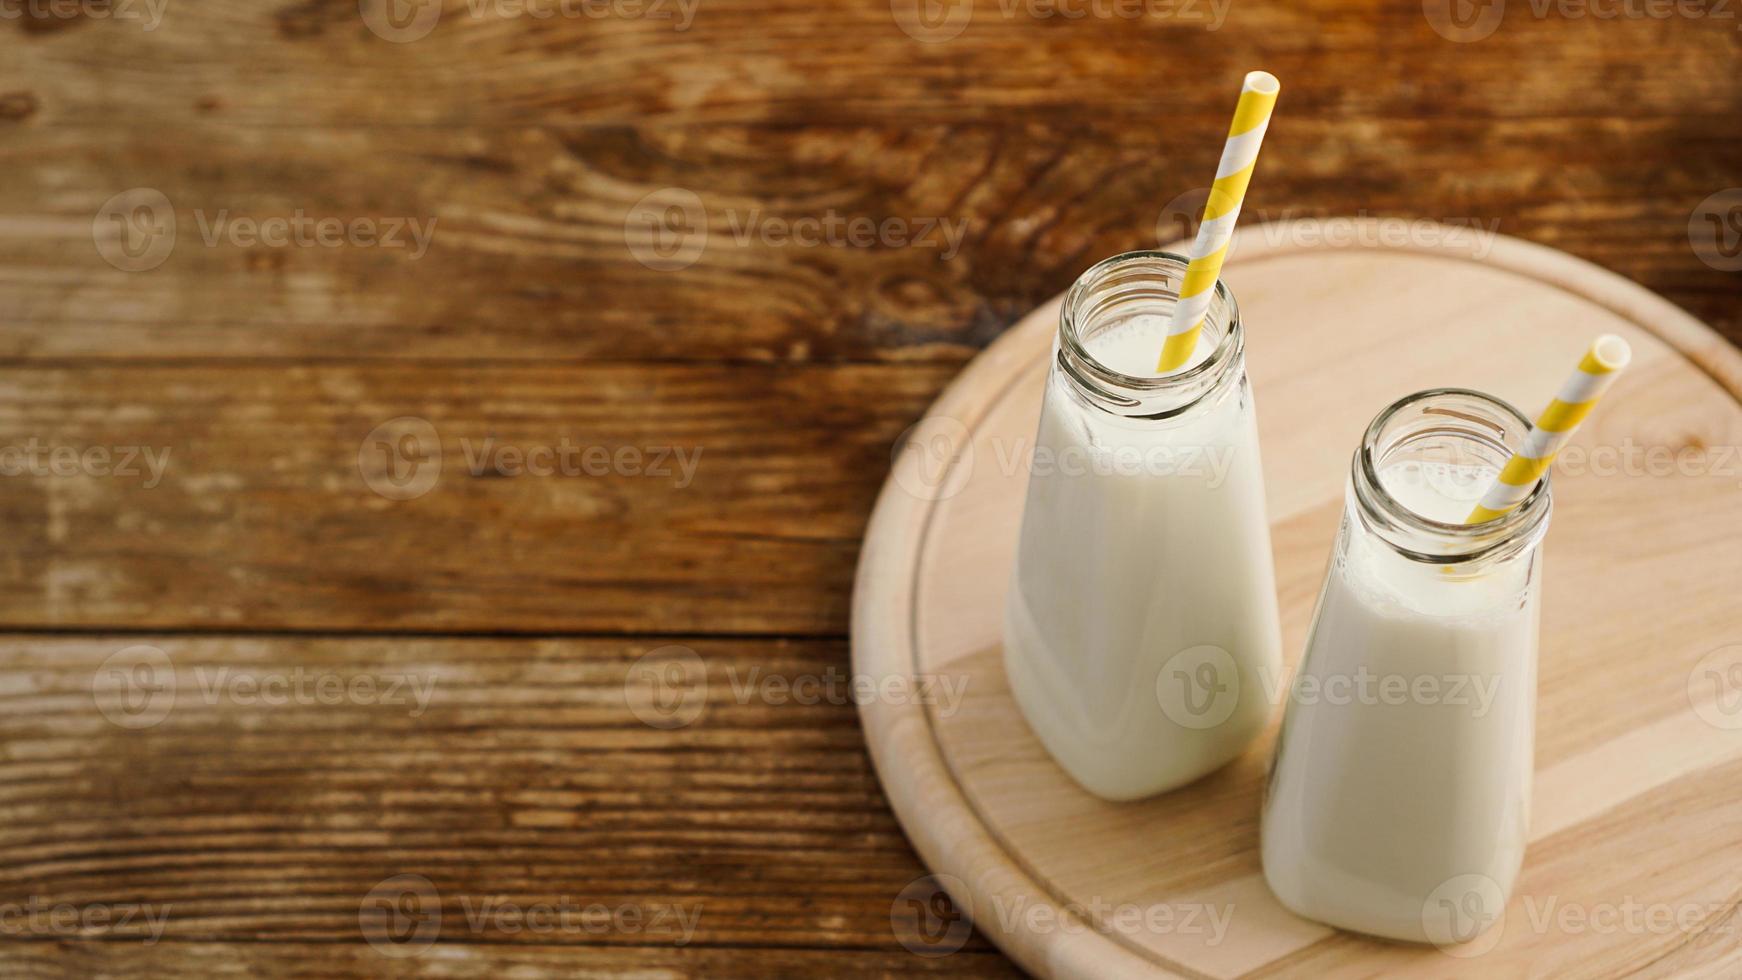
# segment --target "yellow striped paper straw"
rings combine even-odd
[[[1508,461],[1499,476],[1466,520],[1468,524],[1482,523],[1505,514],[1521,503],[1552,463],[1557,454],[1631,358],[1630,346],[1616,335],[1602,335],[1594,341],[1556,397],[1537,419],[1521,446]]]
[[[1181,287],[1158,364],[1158,372],[1167,373],[1183,366],[1195,350],[1227,249],[1280,88],[1279,80],[1266,71],[1250,71],[1245,77],[1233,119]]]

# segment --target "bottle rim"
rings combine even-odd
[[[1462,399],[1476,403],[1516,424],[1520,439],[1531,430],[1531,420],[1511,404],[1495,396],[1469,388],[1439,386],[1402,397],[1383,409],[1368,426],[1352,463],[1351,484],[1366,523],[1399,552],[1421,562],[1447,564],[1502,557],[1530,548],[1545,532],[1553,500],[1547,471],[1517,506],[1503,514],[1477,524],[1442,522],[1414,511],[1387,490],[1379,476],[1381,454],[1392,447],[1379,445],[1388,425],[1402,413],[1430,402]],[[1436,411],[1424,410],[1423,414],[1439,414],[1449,419],[1446,432],[1457,431],[1458,422],[1464,424],[1460,436],[1488,445],[1503,463],[1513,449],[1503,440],[1504,430],[1475,415],[1443,406]]]
[[[1185,410],[1216,389],[1224,373],[1243,362],[1244,334],[1238,303],[1224,282],[1218,279],[1205,327],[1220,334],[1216,346],[1205,359],[1184,370],[1160,376],[1138,376],[1119,371],[1098,359],[1085,344],[1084,332],[1096,309],[1092,303],[1102,291],[1119,289],[1122,278],[1140,284],[1153,294],[1149,299],[1170,303],[1178,299],[1178,288],[1190,263],[1188,256],[1160,250],[1134,250],[1100,260],[1079,276],[1065,295],[1058,333],[1058,362],[1077,385],[1098,400],[1124,408],[1137,408],[1158,397],[1183,396],[1186,402],[1146,417],[1167,417]]]

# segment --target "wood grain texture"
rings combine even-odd
[[[143,452],[130,475],[17,473],[0,482],[0,510],[16,530],[1,568],[0,621],[12,626],[210,629],[675,632],[838,634],[844,629],[852,559],[877,477],[887,469],[891,447],[943,377],[937,368],[779,371],[751,365],[641,367],[356,364],[295,366],[62,366],[0,372],[0,445],[16,451],[0,463],[23,467],[31,447],[112,448],[115,470],[125,447],[150,448],[165,464],[154,486]],[[393,501],[373,491],[358,460],[373,429],[400,416],[425,419],[442,445],[427,494]],[[568,468],[556,457],[541,476],[502,452],[571,449]]]
[[[19,57],[0,78],[0,87],[42,91],[42,116],[57,122],[101,125],[131,110],[168,122],[218,113],[246,124],[334,125],[362,122],[391,126],[538,121],[814,124],[820,119],[875,119],[899,123],[998,118],[1012,111],[1068,119],[1103,113],[1146,125],[1169,115],[1159,108],[1213,78],[1233,78],[1261,59],[1289,84],[1291,112],[1302,117],[1330,112],[1348,118],[1716,115],[1739,106],[1734,80],[1705,70],[1735,56],[1735,18],[1572,18],[1514,10],[1501,31],[1475,44],[1451,43],[1435,32],[1420,6],[1236,0],[1213,32],[1206,17],[1031,16],[1047,6],[977,1],[959,37],[926,44],[903,32],[888,0],[860,0],[824,5],[746,0],[701,0],[689,29],[650,17],[503,17],[497,5],[446,0],[432,31],[411,43],[388,43],[370,32],[355,3],[323,0],[263,7],[208,0],[172,5],[158,27],[81,17],[38,31],[13,23]],[[1594,98],[1590,85],[1597,77],[1625,90],[1625,98]]]
[[[493,980],[506,976],[558,976],[580,980],[620,977],[653,978],[657,980],[713,980],[717,978],[896,978],[919,975],[1003,978],[1020,977],[995,951],[961,952],[947,959],[926,959],[899,952],[793,950],[774,948],[757,951],[753,959],[741,950],[706,948],[667,950],[615,947],[443,946],[440,961],[383,959],[365,946],[322,943],[187,943],[142,948],[118,943],[17,944],[0,952],[10,976],[25,980],[102,977],[117,980],[151,980],[176,974],[218,978],[288,977],[297,980],[326,980],[364,976],[393,980],[435,976],[457,980]]]
[[[1247,210],[1253,219],[1360,213],[1475,223],[1569,251],[1656,290],[1736,340],[1742,338],[1742,279],[1702,263],[1689,246],[1694,210],[1742,173],[1742,37],[1724,17],[1577,17],[1510,4],[1500,31],[1474,44],[1442,40],[1418,3],[1247,0],[1140,18],[1039,16],[1046,6],[977,0],[960,37],[929,44],[902,33],[920,7],[905,0],[700,0],[686,26],[649,16],[512,16],[513,0],[444,0],[429,36],[399,45],[370,32],[378,0],[172,0],[149,31],[150,2],[7,5],[0,29],[0,444],[171,448],[163,478],[0,476],[0,629],[46,631],[13,636],[0,787],[25,802],[0,869],[0,903],[58,887],[31,849],[74,848],[79,893],[126,901],[199,894],[199,930],[150,947],[93,935],[0,945],[6,975],[796,975],[1006,974],[1014,969],[982,940],[937,961],[911,955],[891,935],[890,893],[924,870],[896,841],[881,795],[829,766],[863,765],[842,719],[797,742],[786,713],[754,713],[725,748],[543,703],[521,712],[487,694],[510,659],[615,658],[638,644],[714,642],[749,662],[765,642],[820,671],[840,662],[857,540],[897,439],[962,364],[1100,256],[1183,236],[1214,165],[1234,80],[1260,64],[1288,85]],[[28,694],[35,677],[135,638],[278,669],[436,647],[478,682],[476,723],[435,734],[375,712],[230,712],[121,742],[67,691],[52,712]],[[722,935],[681,948],[443,938],[425,957],[387,961],[346,931],[344,905],[376,846],[416,866],[463,867],[452,897],[589,862],[706,892],[722,873]],[[693,484],[640,477],[471,477],[460,442],[701,448]],[[434,221],[428,250],[205,244],[202,222],[307,217]],[[420,498],[394,502],[369,491],[356,457],[373,426],[406,415],[428,419],[442,439],[443,479]],[[121,272],[98,252],[92,225],[112,196],[135,187],[162,191],[178,221],[175,249],[151,271]],[[782,245],[735,229],[831,217],[961,223],[960,248]],[[693,191],[710,237],[693,265],[663,272],[636,259],[635,205],[663,187]],[[583,788],[540,811],[576,821],[551,862],[501,836],[501,813],[525,809],[529,759]],[[210,860],[177,879],[165,860],[230,827]],[[641,871],[587,849],[635,830]],[[790,757],[810,797],[767,782]],[[60,727],[48,770],[19,771]],[[777,841],[784,870],[747,884]],[[627,742],[588,756],[578,744],[603,732]],[[416,743],[388,769],[370,746]],[[140,837],[154,819],[169,819],[175,840]],[[674,809],[666,823],[624,797]],[[221,754],[231,741],[269,755]],[[1292,547],[1322,547],[1308,527]],[[447,752],[475,765],[444,772]]]
[[[791,946],[768,962],[778,972],[816,965],[862,976],[925,965],[893,943],[890,914],[898,893],[920,873],[871,773],[847,689],[804,685],[847,676],[842,642],[692,640],[680,645],[699,665],[682,692],[694,708],[672,728],[646,724],[642,657],[674,646],[669,640],[174,637],[149,635],[67,638],[0,636],[0,810],[0,891],[8,905],[0,962],[6,975],[86,975],[84,969],[199,972],[214,948],[181,946],[233,938],[271,945],[229,951],[241,964],[286,965],[285,942],[360,944],[359,907],[381,881],[410,873],[427,877],[439,897],[439,932],[451,942],[482,947],[446,960],[476,976],[523,961],[527,969],[664,970],[666,975],[720,975],[736,946]],[[32,930],[15,907],[31,897],[49,907],[152,905],[163,913],[160,945],[142,958],[121,954],[149,935],[143,913],[83,954],[56,947],[79,938],[64,929]],[[640,923],[610,929],[520,927],[489,908],[559,908],[561,902],[640,910]],[[104,674],[142,645],[162,652],[134,712]],[[310,969],[371,974],[395,964],[370,950],[332,948],[313,956]],[[564,960],[553,950],[491,951],[497,944],[612,946]],[[962,969],[1002,973],[978,939],[962,951]]]
[[[254,128],[213,120],[113,131],[24,121],[0,145],[13,176],[0,191],[0,274],[8,318],[0,356],[25,359],[258,358],[694,360],[961,362],[1101,256],[1188,237],[1215,162],[1217,119],[1179,120],[1167,132],[1091,117],[1071,122],[962,123],[577,127]],[[1742,134],[1677,118],[1423,119],[1347,122],[1288,109],[1267,141],[1263,180],[1246,206],[1250,221],[1352,214],[1427,219],[1549,243],[1637,280],[1742,339],[1734,276],[1702,265],[1688,242],[1691,213],[1742,168]],[[92,219],[112,196],[136,186],[161,190],[176,213],[175,248],[159,267],[129,274],[107,265],[92,242]],[[426,248],[238,246],[222,223],[297,216],[313,219],[405,219],[428,231]],[[638,262],[631,214],[645,196],[671,186],[696,193],[700,255],[686,268],[662,272]],[[805,247],[782,236],[795,222],[895,221],[901,238]],[[188,167],[179,147],[200,147],[200,166]]]
[[[855,596],[854,669],[952,678],[967,694],[955,705],[873,702],[862,706],[874,759],[905,829],[966,908],[997,911],[976,921],[1026,968],[1049,978],[1150,971],[1189,976],[1441,976],[1462,966],[1496,975],[1603,974],[1653,966],[1716,973],[1728,966],[1736,912],[1742,740],[1699,673],[1703,657],[1737,647],[1742,621],[1731,583],[1742,580],[1742,559],[1710,531],[1742,520],[1742,356],[1703,326],[1635,285],[1541,247],[1506,239],[1479,261],[1455,248],[1304,248],[1252,226],[1238,232],[1222,277],[1239,298],[1258,414],[1287,662],[1298,659],[1344,500],[1350,447],[1376,411],[1402,395],[1433,386],[1475,387],[1525,405],[1558,388],[1567,362],[1598,332],[1622,333],[1637,351],[1631,367],[1561,454],[1544,573],[1531,847],[1504,922],[1460,954],[1346,935],[1289,913],[1264,886],[1258,851],[1258,811],[1287,688],[1272,690],[1272,729],[1223,771],[1139,803],[1112,804],[1090,796],[1052,762],[1019,713],[1004,676],[1001,644],[1005,595],[1027,474],[1018,449],[1032,439],[1057,311],[1049,304],[1005,335],[931,407],[934,442],[899,459],[868,530]],[[1676,917],[1668,924],[1623,918],[1629,906]],[[1632,445],[1639,458],[1610,468],[1595,461]],[[1007,916],[1011,909],[1045,908],[1040,919]],[[1046,924],[1070,916],[1075,932]]]

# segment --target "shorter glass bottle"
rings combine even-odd
[[[1486,394],[1462,389],[1436,389],[1408,396],[1385,409],[1369,427],[1353,459],[1344,514],[1303,657],[1291,688],[1262,813],[1262,861],[1269,888],[1293,912],[1334,926],[1393,939],[1451,945],[1471,940],[1501,914],[1520,867],[1528,837],[1539,625],[1540,545],[1548,525],[1552,498],[1545,478],[1515,510],[1484,524],[1462,523],[1531,426],[1515,408]]]
[[[1255,415],[1244,367],[1244,336],[1234,297],[1219,283],[1196,353],[1183,370],[1158,378],[1154,368],[1187,264],[1185,257],[1159,252],[1132,252],[1106,259],[1085,272],[1067,293],[1047,379],[1006,615],[1004,661],[1016,703],[1053,758],[1088,791],[1115,801],[1144,797],[1194,780],[1240,755],[1268,721],[1281,669],[1279,624]]]

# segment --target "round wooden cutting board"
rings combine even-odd
[[[1261,225],[1239,232],[1224,272],[1247,324],[1289,669],[1298,658],[1341,508],[1349,458],[1368,420],[1396,397],[1432,386],[1466,386],[1495,393],[1534,415],[1596,333],[1618,332],[1634,345],[1634,362],[1556,464],[1554,516],[1546,547],[1532,842],[1505,918],[1471,944],[1444,950],[1369,940],[1301,919],[1281,908],[1263,882],[1257,847],[1261,787],[1279,721],[1238,761],[1195,784],[1146,801],[1113,805],[1089,796],[1053,764],[1012,703],[1001,665],[1000,622],[1058,300],[1037,309],[975,360],[900,445],[864,542],[853,608],[854,671],[878,679],[921,677],[919,685],[886,685],[861,707],[865,731],[887,795],[914,845],[978,930],[1036,975],[1059,977],[1303,975],[1436,976],[1736,974],[1742,966],[1742,514],[1742,356],[1711,330],[1643,288],[1551,249],[1462,228],[1355,221]]]

